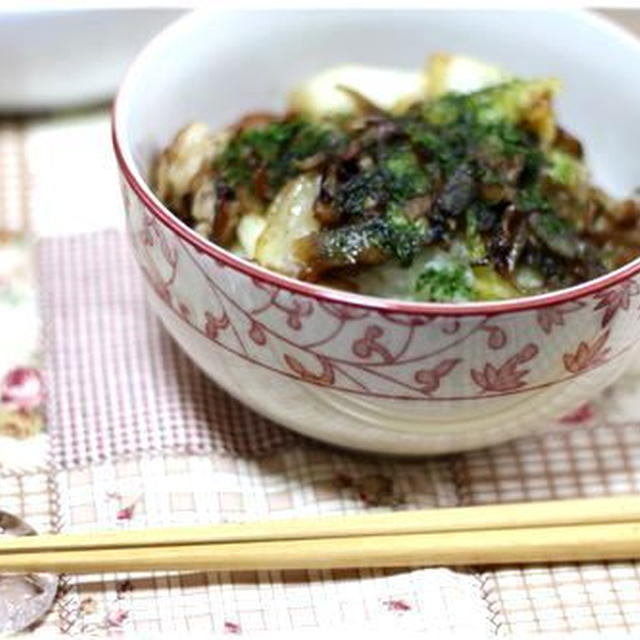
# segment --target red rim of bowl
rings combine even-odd
[[[167,227],[199,251],[257,280],[327,303],[348,305],[388,313],[419,315],[494,315],[509,312],[522,312],[571,301],[597,292],[628,279],[640,271],[640,257],[618,269],[593,280],[566,289],[539,295],[500,301],[455,303],[410,302],[346,292],[294,279],[269,270],[236,256],[205,239],[181,221],[165,207],[138,173],[130,154],[125,153],[119,134],[122,110],[123,94],[130,83],[135,71],[151,49],[183,23],[192,19],[194,14],[189,14],[165,28],[148,43],[132,63],[119,89],[113,105],[111,123],[112,141],[117,161],[124,178],[149,211]],[[584,11],[573,12],[631,44],[640,52],[640,43],[630,34],[607,19]]]

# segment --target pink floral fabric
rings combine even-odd
[[[32,255],[25,241],[19,234],[0,231],[0,314],[2,330],[0,334],[0,438],[25,440],[23,449],[28,449],[30,444],[26,441],[42,432],[44,427],[43,412],[44,389],[42,375],[39,369],[37,314],[31,266]],[[0,470],[13,464],[9,456],[3,456],[0,443]]]

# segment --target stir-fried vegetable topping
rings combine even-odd
[[[293,177],[310,168],[310,160],[316,158],[321,161],[320,155],[338,149],[343,139],[339,131],[297,118],[291,118],[279,121],[274,121],[261,127],[244,129],[232,138],[224,152],[215,160],[214,166],[221,180],[231,187],[244,186],[259,197],[268,201],[272,200],[288,179]]]
[[[172,198],[165,198],[176,213],[222,245],[234,249],[247,238],[241,253],[289,275],[319,282],[342,282],[350,288],[365,293],[436,302],[508,298],[539,293],[580,283],[623,264],[640,253],[640,207],[634,199],[617,203],[589,184],[579,141],[555,124],[550,101],[558,83],[548,80],[513,80],[469,93],[446,92],[434,98],[421,100],[399,111],[385,111],[352,91],[348,95],[361,106],[358,112],[317,118],[293,112],[283,117],[259,116],[246,118],[230,133],[222,150],[213,156],[205,150],[192,182],[205,192],[179,194],[162,174],[157,181]],[[202,203],[210,205],[210,225],[202,227]],[[249,216],[238,234],[237,225]],[[391,273],[396,284],[389,287]]]

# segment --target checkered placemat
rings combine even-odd
[[[42,240],[37,248],[46,351],[46,378],[50,392],[48,423],[60,505],[61,530],[88,531],[100,528],[255,519],[452,505],[457,503],[449,462],[407,463],[343,453],[295,435],[259,417],[213,385],[177,348],[145,306],[140,280],[123,235],[113,230],[86,235]],[[178,602],[188,603],[193,615],[185,616],[179,604],[163,607],[165,579],[139,581],[129,577],[131,594],[117,598],[118,584],[93,577],[66,581],[63,628],[70,633],[101,629],[116,607],[122,617],[119,626],[132,632],[172,629],[188,631],[209,621],[213,630],[225,631],[225,621],[251,631],[288,631],[353,624],[421,631],[460,629],[485,637],[490,627],[476,577],[468,572],[444,569],[387,573],[382,571],[326,572],[276,573],[241,577],[242,603],[234,587],[236,576],[216,574],[187,579],[187,584],[199,584],[199,591],[184,589],[176,578]],[[458,619],[455,603],[468,603],[468,615]],[[139,593],[144,603],[155,605],[144,612],[136,602]]]
[[[92,530],[130,522],[139,526],[304,515],[371,508],[384,509],[534,500],[631,492],[640,489],[640,380],[634,372],[603,396],[555,424],[546,425],[547,435],[445,459],[413,463],[342,453],[295,435],[255,415],[212,384],[184,357],[146,309],[139,280],[122,232],[107,231],[40,241],[38,253],[50,384],[49,422],[65,530]],[[495,632],[564,631],[580,628],[636,628],[634,612],[640,612],[635,596],[640,580],[629,582],[628,569],[636,570],[636,563],[600,565],[599,598],[592,595],[584,566],[487,571],[395,572],[395,588],[406,595],[402,598],[380,591],[376,572],[360,573],[349,589],[358,602],[369,592],[359,624],[382,625],[387,616],[384,601],[398,599],[409,607],[395,623],[401,629],[426,631],[439,624],[458,630],[459,619],[446,613],[456,602],[445,604],[436,618],[419,607],[426,594],[454,581],[465,595],[455,599],[476,604],[475,617],[463,616],[465,627],[485,635]],[[295,620],[281,610],[290,600],[288,582],[278,573],[266,588],[261,578],[245,586],[245,598],[252,601],[250,629],[297,630]],[[224,589],[219,577],[207,577],[201,585],[202,599],[192,599],[199,618],[220,621],[213,604],[221,605],[224,619],[238,620],[242,610]],[[326,594],[305,604],[305,627],[324,628]],[[82,594],[86,580],[70,581],[73,603],[69,630],[83,624]],[[162,617],[143,617],[138,627],[135,610],[128,610],[124,627],[137,631],[162,624]],[[333,576],[326,574],[320,587],[311,573],[299,574],[310,593],[322,593]],[[276,582],[284,595],[281,604],[260,605]],[[171,616],[176,629],[190,629],[174,608]],[[101,594],[108,600],[115,586],[101,581]],[[338,619],[348,624],[350,612]]]
[[[294,441],[294,436],[233,401],[194,367],[152,317],[142,297],[142,285],[128,247],[121,234],[114,232],[41,241],[38,253],[39,280],[43,283],[41,297],[42,313],[47,319],[44,329],[49,386],[52,390],[49,406],[49,417],[57,427],[52,433],[52,446],[57,466],[63,468],[94,463],[132,454],[165,452],[178,453],[208,453],[220,449],[239,454],[264,455]]]
[[[115,616],[122,631],[134,634],[161,631],[200,632],[289,632],[316,629],[326,632],[356,625],[364,630],[465,632],[481,638],[490,636],[489,622],[473,575],[446,569],[427,569],[408,571],[359,570],[347,571],[270,571],[234,573],[224,572],[191,575],[109,576],[72,579],[65,603],[68,614],[64,628],[70,632],[85,632],[100,623],[114,626]],[[360,459],[329,449],[298,448],[259,459],[218,454],[191,456],[163,455],[108,462],[58,473],[62,517],[67,531],[87,531],[94,528],[141,527],[158,525],[234,521],[357,512],[362,509],[421,508],[450,504],[456,499],[439,482],[439,475],[448,471],[435,465],[384,464],[379,461]]]

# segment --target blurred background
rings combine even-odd
[[[629,9],[606,9],[600,10],[600,12],[627,28],[640,37],[640,8],[631,8]]]
[[[0,52],[3,63],[0,73],[0,113],[5,114],[25,114],[91,106],[110,101],[128,64],[143,45],[156,33],[188,9],[176,7],[172,8],[161,2],[157,8],[88,8],[92,3],[75,4],[71,3],[0,3]],[[640,36],[640,9],[606,9],[601,12]]]
[[[177,9],[8,9],[0,6],[0,53],[4,62],[0,74],[0,109],[5,113],[37,112],[90,105],[110,100],[128,64],[142,46],[157,32],[182,13]]]
[[[51,8],[73,6],[72,2],[50,2],[45,5],[26,2],[9,5],[0,1],[0,115],[0,145],[9,150],[14,149],[13,157],[24,156],[24,165],[28,167],[30,200],[29,225],[43,235],[62,235],[73,231],[78,233],[121,224],[122,211],[115,167],[110,145],[109,108],[118,86],[130,62],[146,42],[165,26],[185,13],[188,9],[163,3],[156,8],[86,8],[96,4],[89,1],[78,8],[64,10]],[[640,37],[640,9],[605,9],[603,13]],[[0,228],[19,230],[25,224],[23,215],[18,219],[18,208],[10,202],[0,206]],[[0,179],[0,193],[9,193],[7,182],[18,169],[16,163],[7,163],[8,169]],[[85,212],[88,200],[92,203],[92,212]]]

